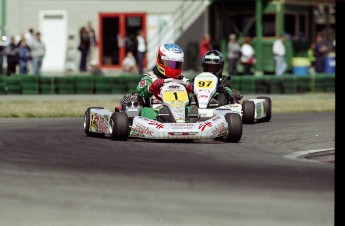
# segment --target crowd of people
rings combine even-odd
[[[228,38],[227,47],[228,73],[230,75],[253,75],[253,67],[256,63],[255,50],[252,45],[252,38],[248,37],[244,37],[241,46],[239,41],[238,43],[236,34],[230,34]],[[311,63],[311,67],[314,68],[316,73],[323,73],[325,65],[325,60],[330,49],[328,45],[325,41],[322,35],[317,35],[314,42],[313,41],[308,52]],[[285,35],[280,35],[273,43],[272,49],[274,68],[274,75],[280,76],[287,72],[288,66],[287,67],[286,50],[285,43],[287,36]],[[210,34],[204,34],[199,44],[199,53],[201,58],[208,50],[215,49],[212,44]],[[242,73],[239,73],[238,68],[238,64],[242,64],[243,69]]]
[[[35,31],[31,28],[25,33],[21,33],[19,40],[14,36],[10,37],[10,41],[8,45],[2,47],[2,51],[1,58],[6,57],[7,63],[7,69],[3,69],[3,65],[1,60],[1,70],[2,74],[6,74],[8,76],[19,73],[20,74],[29,74],[40,75],[43,59],[46,53],[46,49],[45,45],[41,39],[41,34],[39,31]]]
[[[43,60],[46,53],[46,48],[44,43],[41,39],[41,33],[31,28],[26,33],[22,33],[19,38],[11,37],[8,46],[0,46],[0,74],[29,74],[40,75]],[[228,38],[227,47],[227,52],[228,74],[233,76],[240,75],[253,75],[253,67],[256,63],[255,54],[255,50],[252,45],[252,39],[249,37],[244,37],[242,42],[239,42],[236,34],[230,34]],[[143,30],[138,30],[136,34],[132,34],[125,39],[125,56],[121,63],[123,72],[142,75],[144,72],[144,61],[147,50],[147,42]],[[98,75],[102,72],[98,66],[96,50],[98,44],[95,30],[89,20],[86,26],[82,26],[79,31],[79,43],[78,48],[80,55],[79,71],[84,72],[88,71],[92,73],[96,67]],[[324,63],[330,48],[321,35],[317,35],[314,42],[311,43],[308,54],[316,73],[324,73]],[[273,43],[272,50],[275,75],[280,76],[287,72],[286,49],[284,42],[286,41],[286,35],[280,35]],[[193,52],[199,52],[199,61],[209,50],[220,50],[212,43],[210,34],[204,34],[199,44],[199,50]],[[3,69],[3,58],[7,58],[7,69]],[[240,63],[244,70],[239,74],[238,67]]]
[[[123,72],[130,73],[136,73],[140,74],[140,75],[144,73],[144,61],[147,50],[147,43],[143,30],[141,30],[141,29],[137,31],[137,35],[132,34],[127,37],[126,38],[125,42],[126,56],[123,60],[122,63]]]

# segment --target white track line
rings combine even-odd
[[[282,157],[285,158],[292,159],[300,161],[317,162],[328,162],[326,161],[322,161],[311,159],[306,159],[305,156],[312,154],[324,152],[328,151],[332,151],[335,152],[335,148],[329,148],[325,149],[318,149],[310,150],[295,152],[285,155]]]

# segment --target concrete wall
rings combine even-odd
[[[39,12],[42,10],[66,10],[68,15],[68,28],[71,33],[78,31],[81,26],[86,24],[90,19],[94,25],[98,24],[98,14],[108,12],[114,13],[119,12],[141,12],[149,14],[169,14],[176,11],[184,1],[179,0],[173,1],[152,1],[128,0],[124,1],[114,0],[86,0],[82,1],[76,0],[7,0],[7,35],[17,35],[28,30],[31,27],[37,30],[39,25]],[[95,26],[97,33],[98,31],[96,26]]]

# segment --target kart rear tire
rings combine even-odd
[[[228,113],[224,116],[228,124],[228,131],[229,131],[227,135],[222,138],[227,142],[231,142],[236,143],[240,140],[242,135],[243,125],[242,120],[239,114],[235,113]]]
[[[253,124],[255,119],[255,105],[253,101],[244,100],[242,104],[243,115],[242,116],[242,120],[244,124]]]
[[[264,108],[266,115],[267,116],[263,118],[258,120],[258,122],[269,122],[271,120],[272,110],[272,103],[271,98],[262,96],[256,98],[259,99],[264,99],[265,101]]]
[[[90,127],[90,110],[93,109],[105,109],[102,107],[91,107],[87,108],[87,109],[84,114],[84,132],[85,132],[87,136],[92,137],[103,137],[104,135],[104,133],[97,133],[91,132],[89,131]]]
[[[127,139],[129,135],[129,119],[126,113],[124,112],[114,112],[111,116],[110,120],[110,124],[111,130],[110,137],[114,140],[127,140]]]

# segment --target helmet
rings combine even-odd
[[[180,46],[179,46],[175,44],[169,43],[167,44],[161,45],[158,50],[156,62],[158,71],[165,76],[171,78],[178,78],[182,72],[182,68],[184,60],[184,55],[183,51]]]
[[[202,63],[203,71],[204,72],[210,72],[218,76],[218,77],[223,75],[222,74],[224,63],[224,57],[222,53],[216,50],[211,50],[207,52],[206,52],[202,58],[201,63]]]

